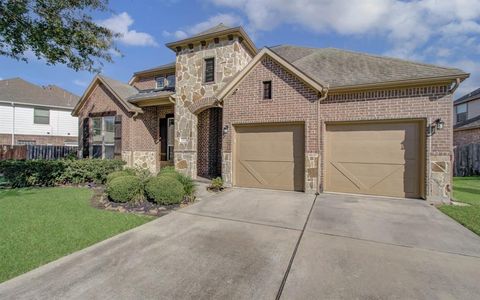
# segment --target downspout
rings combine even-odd
[[[448,90],[448,92],[453,94],[459,86],[461,81],[460,78],[456,78],[456,79],[453,86]]]
[[[12,100],[11,104],[12,108],[12,129],[11,142],[11,146],[14,146],[15,144],[15,104]]]
[[[321,169],[321,162],[323,158],[323,156],[321,156],[321,152],[323,154],[321,150],[321,140],[322,136],[320,118],[320,102],[324,100],[328,97],[329,86],[325,87],[324,87],[321,93],[321,97],[318,99],[317,104],[317,125],[318,137],[317,141],[318,145],[317,169],[317,183],[316,192],[317,196],[321,191],[320,185],[322,184],[321,179],[322,179],[321,174],[322,170]]]

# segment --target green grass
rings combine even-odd
[[[453,181],[453,197],[455,201],[470,204],[470,206],[462,206],[446,205],[439,207],[440,210],[477,234],[480,235],[480,175],[475,177],[456,177]]]
[[[150,221],[153,218],[100,210],[90,206],[91,191],[85,188],[58,188],[24,189],[12,189],[0,190],[0,282],[19,275],[44,264],[108,238],[122,232]]]

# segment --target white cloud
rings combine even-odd
[[[194,35],[222,23],[227,26],[236,26],[242,23],[241,18],[235,15],[231,14],[218,14],[209,18],[205,21],[195,24],[191,26],[182,28],[173,32],[171,32],[164,30],[162,33],[163,36],[168,38],[173,37],[179,40],[187,38],[189,36]]]
[[[158,46],[157,42],[155,41],[154,37],[147,33],[143,32],[139,32],[129,28],[135,22],[127,12],[124,12],[119,14],[98,22],[98,24],[104,26],[114,32],[122,35],[118,40],[123,43],[127,45],[138,46]]]
[[[88,82],[83,80],[82,80],[77,79],[73,80],[73,83],[78,86],[84,87],[88,86]]]
[[[475,62],[480,60],[480,0],[418,0],[414,1],[394,0],[298,0],[294,1],[286,0],[209,0],[218,6],[230,8],[235,12],[239,12],[248,19],[247,28],[252,32],[269,31],[281,25],[296,25],[320,35],[325,33],[359,37],[375,37],[387,50],[382,54],[408,59],[433,62],[449,59],[448,65],[461,68],[473,73],[480,71],[480,66]],[[480,76],[473,75],[464,85],[466,89],[475,85],[480,86]]]

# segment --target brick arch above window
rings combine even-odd
[[[203,111],[209,108],[216,107],[221,107],[220,101],[215,97],[205,97],[194,102],[187,107],[190,111],[190,112],[197,115]]]

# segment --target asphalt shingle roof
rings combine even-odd
[[[169,96],[174,94],[176,93],[172,90],[150,90],[146,91],[142,91],[135,95],[128,97],[128,101],[132,103],[135,103],[139,101],[156,97],[164,97]]]
[[[455,104],[458,104],[466,102],[473,100],[478,99],[480,98],[480,88],[477,89],[459,98],[454,101]]]
[[[459,69],[438,66],[393,58],[378,56],[332,48],[310,48],[287,45],[281,45],[270,48],[274,52],[285,59],[313,79],[322,84],[327,84],[331,87],[336,87],[349,86],[417,79],[421,79],[457,75],[465,75],[465,72]]]
[[[480,128],[480,115],[475,117],[460,123],[454,125],[454,129],[464,130],[467,129]]]
[[[36,85],[19,78],[12,78],[10,79],[0,80],[0,101],[4,101],[18,103],[56,107],[60,107],[73,108],[77,103],[80,97],[54,85],[49,85],[44,87]]]
[[[154,72],[162,70],[167,69],[175,68],[176,63],[175,61],[167,64],[164,64],[159,66],[147,69],[135,72],[134,75],[146,73]]]

